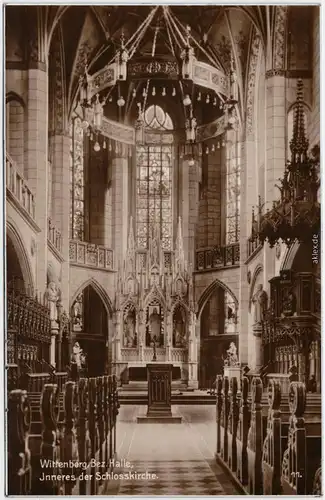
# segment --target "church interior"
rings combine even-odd
[[[102,5],[12,5],[5,8],[6,338],[8,493],[12,495],[212,495],[263,494],[304,495],[321,493],[321,339],[320,134],[320,7],[275,5],[118,6]]]

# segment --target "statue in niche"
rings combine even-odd
[[[73,330],[76,331],[82,331],[83,326],[82,323],[82,294],[80,294],[76,299],[76,300],[73,306],[72,317]]]
[[[148,324],[150,328],[150,340],[152,343],[160,345],[161,322],[161,318],[156,307],[154,307],[153,311],[150,315]]]
[[[227,351],[227,357],[224,361],[224,366],[239,366],[239,363],[237,354],[237,350],[236,346],[234,342],[231,342],[229,347]]]
[[[50,318],[52,322],[56,322],[58,318],[57,309],[57,303],[60,299],[60,291],[58,285],[53,281],[49,282],[49,283],[45,293],[45,297],[48,302],[49,302],[50,314]]]
[[[125,318],[124,323],[124,346],[127,347],[133,347],[135,344],[136,339],[135,328],[135,318],[134,311],[130,310],[129,310]]]
[[[181,311],[179,309],[174,316],[173,328],[174,346],[177,347],[184,347],[185,345],[185,320]]]
[[[267,301],[268,299],[267,294],[263,289],[263,285],[261,284],[259,285],[258,285],[256,293],[252,296],[252,301],[254,305],[254,324],[260,324],[264,322],[267,309]]]

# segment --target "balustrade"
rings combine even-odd
[[[16,163],[10,156],[7,152],[6,155],[6,187],[9,192],[18,205],[35,221],[35,199],[33,194],[31,190],[29,189],[28,184],[21,172],[20,172]]]
[[[57,251],[61,253],[62,249],[62,240],[61,233],[55,226],[50,218],[48,220],[48,241],[54,246]]]
[[[57,384],[45,384],[41,392],[33,393],[21,390],[10,391],[8,402],[8,494],[13,495],[19,494],[28,495],[32,494],[43,495],[47,494],[62,495],[95,495],[99,493],[103,481],[96,476],[96,471],[102,474],[112,469],[112,461],[116,452],[116,422],[119,408],[116,376],[105,376],[88,379],[80,379],[78,383],[71,381],[65,382],[62,393]],[[95,461],[105,462],[105,466],[97,469],[93,466]]]
[[[85,242],[74,240],[70,240],[69,253],[70,263],[75,264],[83,265],[100,269],[113,270],[113,250],[107,248],[101,245],[97,245]]]
[[[208,248],[196,251],[196,270],[201,271],[213,269],[217,269],[223,267],[228,267],[232,266],[239,265],[240,255],[239,243],[225,246],[219,246],[212,248]]]

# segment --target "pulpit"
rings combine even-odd
[[[181,423],[182,417],[173,415],[171,405],[172,370],[173,366],[172,364],[163,364],[153,363],[147,365],[148,395],[148,407],[146,416],[138,416],[137,419],[138,423],[150,422],[151,423]]]

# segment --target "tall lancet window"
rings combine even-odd
[[[230,147],[227,152],[227,161],[226,184],[226,244],[232,244],[239,241],[240,217],[240,174],[241,152],[241,144],[236,140]]]
[[[173,212],[172,201],[173,148],[173,126],[171,118],[160,106],[154,105],[148,107],[144,115],[146,128],[146,144],[137,146],[137,173],[136,232],[137,248],[147,250],[152,226],[159,225],[160,237],[163,250],[171,250],[172,242],[172,216]]]
[[[70,126],[70,135],[71,139],[70,148],[70,234],[72,239],[83,241],[85,233],[84,220],[84,137],[84,132],[81,126],[81,119],[77,117],[72,120]]]

